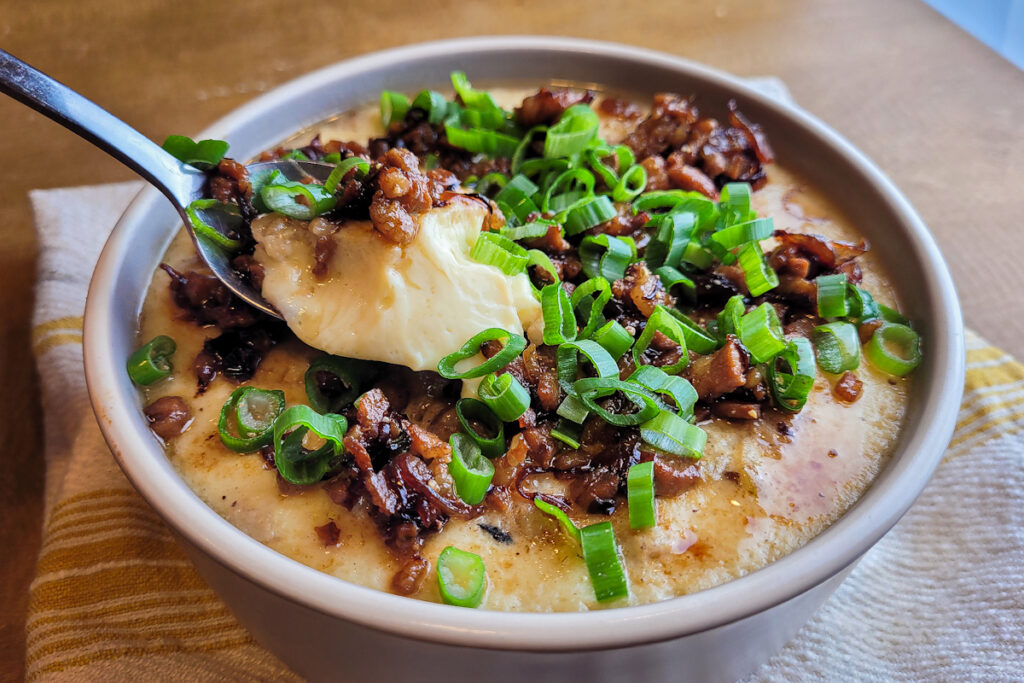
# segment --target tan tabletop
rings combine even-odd
[[[957,280],[968,325],[1019,357],[1024,357],[1024,310],[1016,295],[1024,286],[1020,264],[1024,235],[1018,223],[1024,215],[1024,74],[917,0],[807,1],[619,2],[615,11],[582,10],[584,3],[526,0],[510,3],[379,1],[367,3],[310,3],[131,0],[23,2],[0,0],[0,46],[79,90],[158,141],[171,132],[193,133],[264,90],[318,67],[378,48],[455,36],[503,33],[556,33],[635,44],[682,55],[742,75],[777,75],[786,81],[797,101],[850,139],[887,172],[912,201],[936,235]],[[0,679],[21,679],[27,587],[38,550],[43,475],[41,414],[30,343],[30,322],[35,276],[35,243],[27,190],[130,179],[132,174],[107,156],[19,104],[0,98],[0,355],[0,419],[3,425],[0,478]]]

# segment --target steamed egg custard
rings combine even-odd
[[[487,206],[470,198],[457,197],[444,207],[430,209],[419,216],[416,236],[408,246],[387,241],[368,221],[350,221],[328,227],[330,244],[325,276],[318,278],[313,274],[317,237],[304,222],[271,213],[255,219],[251,228],[257,244],[254,257],[264,270],[262,294],[281,312],[294,334],[309,346],[339,356],[392,363],[416,370],[434,370],[439,360],[480,331],[496,326],[520,335],[542,315],[525,272],[510,277],[498,269],[475,261],[469,256],[489,213]]]
[[[901,427],[922,343],[876,255],[841,211],[806,180],[775,164],[768,133],[732,103],[715,119],[693,99],[663,92],[644,102],[575,89],[475,90],[461,73],[451,75],[455,94],[384,92],[380,104],[347,111],[263,154],[261,159],[307,159],[336,165],[324,184],[250,176],[242,163],[209,157],[207,207],[236,215],[236,232],[211,237],[231,253],[233,266],[283,314],[284,321],[266,317],[237,300],[203,267],[184,231],[172,242],[149,289],[140,320],[140,347],[128,361],[128,372],[144,394],[145,415],[181,477],[213,510],[251,537],[290,558],[343,580],[405,596],[470,608],[517,611],[575,611],[649,603],[706,589],[757,570],[807,543],[846,512],[884,466]]]

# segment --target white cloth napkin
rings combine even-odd
[[[784,649],[748,679],[754,681],[832,680],[1024,680],[1024,367],[971,333],[968,350],[968,385],[953,444],[926,491],[902,521],[868,553],[829,601]],[[104,239],[140,183],[32,192],[40,245],[40,258],[34,334],[44,393],[47,466],[47,513],[89,488],[81,483],[99,466],[111,477],[115,466],[88,412],[79,345],[64,335],[78,334],[88,280]],[[190,651],[164,636],[159,652],[137,646],[117,661],[86,656],[104,647],[105,624],[95,616],[83,621],[80,608],[68,608],[66,616],[32,613],[28,629],[30,679],[97,680],[143,675],[148,679],[274,678],[285,673],[275,659],[244,638],[222,650],[175,656]],[[39,625],[44,619],[59,618],[90,631],[89,646],[82,651],[55,655]],[[44,604],[40,595],[46,574],[33,583],[33,604]],[[53,535],[51,524],[44,542],[44,561]],[[787,96],[773,78],[773,95]],[[115,629],[111,641],[125,636]],[[129,601],[119,614],[133,609]]]

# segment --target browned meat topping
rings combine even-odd
[[[841,401],[845,403],[853,403],[857,401],[862,393],[863,383],[853,372],[845,371],[833,388],[834,395]]]
[[[419,230],[414,216],[431,208],[432,204],[430,179],[419,169],[419,160],[412,152],[402,149],[392,149],[387,152],[384,159],[384,167],[380,172],[378,178],[379,189],[375,192],[369,211],[374,227],[392,242],[402,245],[412,242]]]
[[[642,110],[637,104],[630,100],[620,98],[606,97],[598,105],[598,109],[604,114],[608,116],[624,120],[636,119],[642,117]]]
[[[145,407],[143,411],[150,424],[150,428],[163,440],[168,441],[184,432],[192,420],[190,409],[184,399],[178,396],[164,396]]]
[[[755,420],[760,419],[762,408],[760,404],[728,400],[730,401],[721,401],[712,405],[712,412],[715,416],[733,420]]]
[[[216,277],[191,271],[185,274],[181,274],[166,264],[161,264],[161,268],[170,276],[170,288],[174,302],[192,320],[200,325],[215,325],[222,329],[232,329],[252,326],[261,320],[260,314],[240,300],[222,283]]]
[[[654,475],[655,495],[665,497],[674,497],[680,495],[700,482],[702,478],[699,466],[699,461],[686,458],[672,457],[658,454],[653,457],[654,465]]]
[[[747,380],[746,376],[749,366],[749,361],[746,353],[735,336],[729,335],[726,344],[712,354],[698,357],[686,370],[686,375],[702,401],[710,402],[719,397],[732,392],[744,386]]]
[[[593,99],[593,93],[586,91],[576,91],[565,89],[548,90],[542,87],[536,94],[528,97],[524,100],[521,106],[515,109],[515,117],[520,124],[527,128],[539,125],[548,125],[556,121],[565,110],[571,106],[580,103],[590,103]]]
[[[392,591],[399,595],[413,595],[419,591],[429,571],[429,564],[422,556],[416,555],[406,561],[392,579],[391,584]]]

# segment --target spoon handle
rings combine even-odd
[[[50,77],[37,70],[5,51],[0,50],[0,91],[27,105],[93,143],[136,172],[163,192],[181,212],[198,180],[196,174],[185,171],[181,162],[143,135],[91,101]]]

